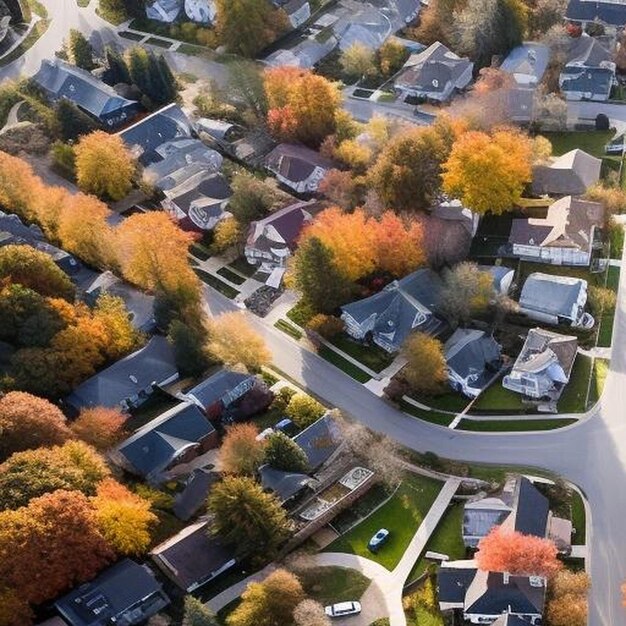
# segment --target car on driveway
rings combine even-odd
[[[389,539],[390,533],[387,529],[383,528],[383,529],[378,530],[375,534],[370,540],[368,544],[368,549],[372,552],[376,553],[385,542]]]
[[[361,612],[361,604],[356,601],[347,601],[338,603],[325,607],[325,611],[326,615],[332,618],[337,617],[342,617],[356,615]]]

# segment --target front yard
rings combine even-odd
[[[296,571],[297,575],[300,580],[307,595],[323,605],[360,599],[372,581],[359,572],[353,569],[338,567],[315,567]]]
[[[377,346],[367,346],[354,341],[344,334],[341,334],[329,340],[333,345],[375,372],[380,372],[390,365],[393,361],[393,357]]]
[[[442,482],[417,475],[407,475],[393,496],[380,508],[355,527],[328,546],[326,551],[352,553],[366,557],[377,562],[391,570],[397,565],[414,534],[442,488]],[[376,554],[369,551],[367,545],[372,536],[383,527],[390,531],[390,538]]]
[[[592,358],[581,354],[578,354],[574,363],[569,382],[565,388],[558,403],[558,409],[560,413],[578,413],[585,412],[587,408],[587,400],[592,369]]]

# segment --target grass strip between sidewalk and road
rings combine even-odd
[[[302,337],[302,332],[297,328],[283,319],[279,319],[274,323],[274,327],[278,328],[278,329],[287,334],[296,340],[300,340]]]
[[[475,432],[523,432],[558,429],[575,423],[577,419],[537,419],[503,420],[476,420],[462,419],[456,429]]]
[[[367,383],[371,378],[371,376],[350,362],[345,359],[333,350],[322,344],[318,351],[318,355],[341,370],[345,373],[361,383]]]

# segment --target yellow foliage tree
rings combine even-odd
[[[210,320],[207,325],[209,336],[207,348],[209,353],[216,359],[229,366],[242,365],[251,371],[257,371],[271,360],[271,355],[262,337],[250,326],[243,313],[237,312],[223,314]]]
[[[139,346],[142,338],[141,334],[136,331],[131,322],[128,311],[120,298],[104,293],[98,299],[93,315],[95,320],[102,322],[105,330],[106,338],[105,349],[107,357],[112,360],[118,360]]]
[[[150,526],[159,520],[151,511],[149,502],[135,494],[113,479],[106,479],[98,485],[96,495],[90,499],[95,511],[96,525],[103,536],[116,553],[122,555],[138,555],[144,553],[151,541]]]
[[[213,248],[217,253],[222,252],[238,244],[242,238],[242,227],[236,219],[231,217],[221,221],[217,225],[214,230]]]
[[[335,157],[353,169],[359,172],[363,172],[371,161],[373,157],[372,150],[367,146],[353,139],[347,139],[338,146],[335,151]]]
[[[0,151],[0,205],[9,209],[20,216],[30,220],[35,218],[32,208],[33,197],[41,180],[34,173],[31,167],[23,160]]]
[[[407,338],[402,348],[402,353],[408,362],[401,373],[413,391],[428,394],[435,394],[441,392],[444,384],[447,379],[446,362],[442,345],[440,341],[423,333],[418,332],[411,335]]]
[[[481,214],[489,212],[498,215],[511,210],[520,199],[526,183],[530,182],[533,151],[532,143],[528,136],[516,130],[508,129],[497,129],[490,135],[482,132],[472,131],[463,134],[453,146],[450,156],[443,166],[443,189],[447,194],[460,199],[465,206]]]
[[[76,174],[78,185],[82,190],[95,195],[113,200],[119,200],[127,195],[132,187],[132,181],[136,167],[132,157],[121,138],[117,135],[111,135],[101,130],[82,136],[75,148],[76,161]]]

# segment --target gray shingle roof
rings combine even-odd
[[[137,107],[139,103],[119,96],[112,88],[96,78],[89,72],[58,59],[52,60],[44,59],[38,72],[34,75],[32,80],[51,98],[55,100],[65,98],[73,102],[82,109],[97,118],[103,118],[112,113],[125,111],[125,109]]]
[[[312,472],[318,469],[322,464],[328,460],[341,444],[341,434],[338,426],[330,414],[326,414],[319,419],[293,438],[293,439],[304,451],[307,457]]]
[[[153,384],[157,385],[178,375],[173,348],[165,337],[154,336],[145,347],[118,361],[109,367],[90,378],[77,387],[67,398],[67,403],[77,409],[90,407],[101,406],[115,408],[123,401],[134,396],[142,390]]]
[[[569,377],[576,357],[577,349],[577,340],[575,336],[562,335],[538,328],[529,331],[523,347],[512,369],[533,373],[540,372],[548,366],[552,359],[552,352],[557,359],[566,376]]]
[[[522,476],[519,480],[517,502],[514,527],[516,531],[526,535],[531,535],[543,538],[546,537],[549,512],[550,508],[548,499],[542,494],[537,489],[528,479]]]
[[[586,281],[577,278],[558,276],[540,273],[533,273],[526,279],[518,302],[522,308],[551,315],[570,317],[573,305],[577,302],[580,292],[587,287]]]
[[[205,503],[212,485],[220,479],[219,474],[206,469],[201,468],[193,471],[187,481],[184,490],[176,495],[173,507],[174,514],[180,519],[184,521],[188,520],[202,508]]]
[[[274,468],[268,465],[264,465],[259,468],[261,483],[264,489],[272,491],[280,498],[281,502],[285,502],[298,493],[309,484],[312,480],[308,475],[299,473],[282,471]]]
[[[528,84],[528,82],[539,82],[542,78],[546,70],[550,55],[549,48],[545,45],[533,42],[525,42],[511,51],[501,64],[500,69],[512,75],[519,75],[519,79],[520,84]]]
[[[168,467],[172,461],[189,449],[193,448],[204,438],[215,431],[213,426],[195,404],[187,403],[181,403],[150,422],[139,430],[132,436],[119,445],[118,451],[139,474],[145,477],[151,477]]]
[[[217,402],[221,402],[225,407],[230,404],[253,386],[256,377],[249,374],[226,370],[221,370],[203,381],[185,393],[185,397],[195,402],[206,409],[213,405]]]
[[[463,604],[466,593],[475,576],[477,571],[476,566],[460,567],[446,567],[444,563],[437,573],[438,599],[440,603]]]
[[[461,378],[465,379],[470,376],[474,377],[472,387],[481,388],[487,384],[499,367],[501,359],[501,347],[492,336],[488,336],[483,331],[467,329],[457,329],[444,345],[445,356],[448,368],[457,373]]]
[[[570,0],[565,15],[565,19],[573,21],[584,21],[589,22],[598,20],[612,26],[623,27],[626,23],[626,5],[612,0],[607,1],[597,0]]]
[[[600,179],[602,161],[579,149],[575,149],[559,157],[553,159],[551,163],[539,165],[533,168],[532,192],[537,195],[582,195]]]
[[[106,626],[114,622],[123,626],[139,624],[169,604],[169,600],[148,567],[140,565],[129,559],[124,559],[103,572],[93,580],[76,588],[56,602],[55,606],[71,626]]]
[[[265,160],[266,167],[274,173],[278,173],[287,179],[295,183],[301,182],[307,179],[312,173],[317,166],[323,169],[330,169],[336,166],[334,163],[317,152],[301,145],[283,143],[275,147],[267,156]]]

